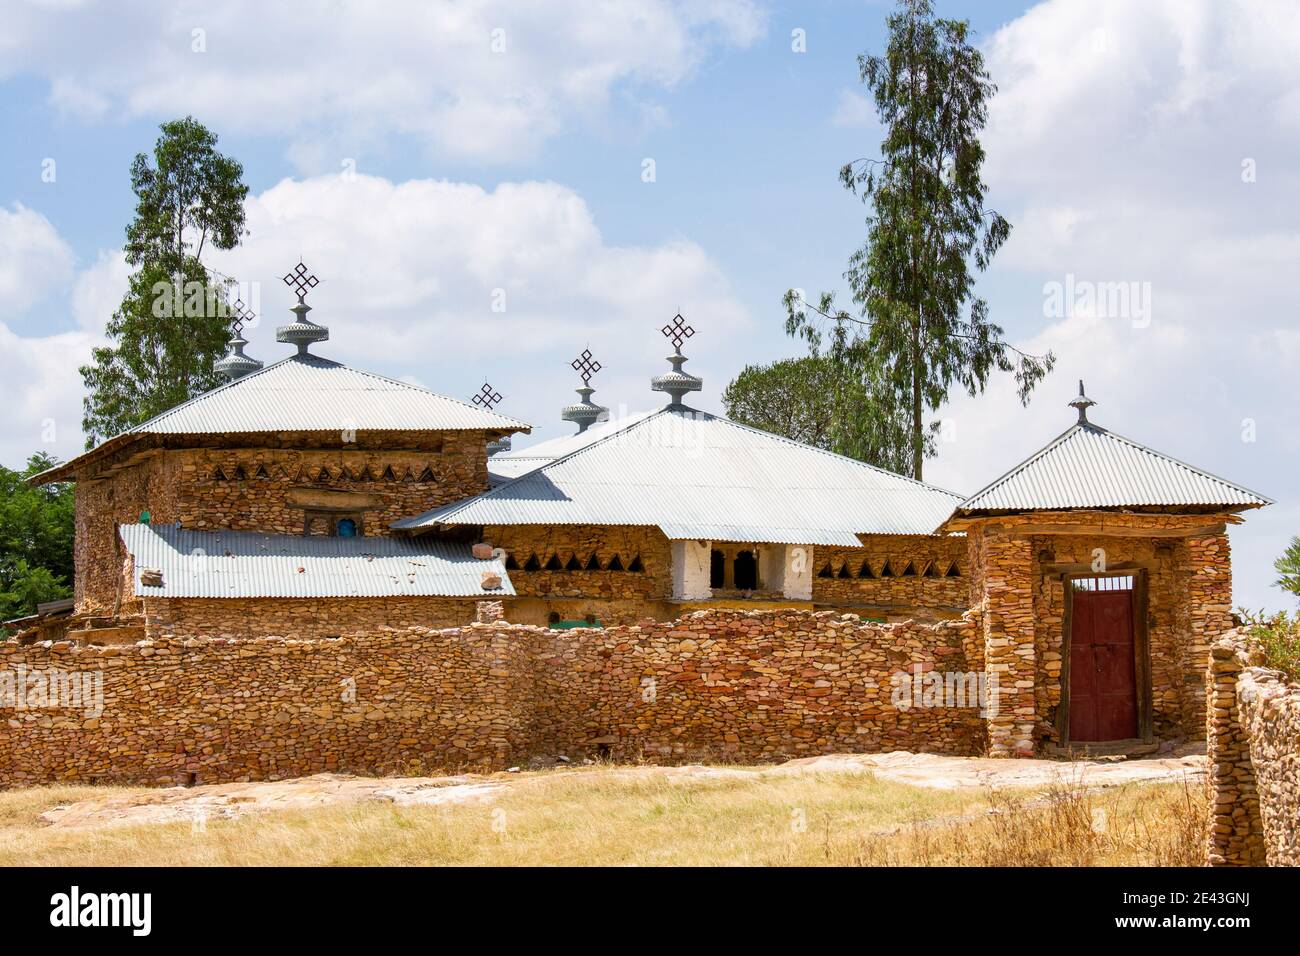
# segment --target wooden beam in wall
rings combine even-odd
[[[1207,537],[1224,533],[1226,529],[1226,520],[1209,524],[1179,528],[1138,528],[1127,526],[1110,526],[1102,524],[1075,525],[1069,524],[1035,523],[1006,526],[991,523],[987,528],[987,533],[1005,535],[1012,538],[1053,535],[1121,537],[1126,538],[1172,538]]]

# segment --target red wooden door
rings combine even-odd
[[[1132,739],[1138,736],[1132,592],[1128,590],[1073,590],[1070,643],[1070,706],[1069,739],[1082,742]]]

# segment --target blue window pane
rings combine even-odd
[[[355,537],[357,533],[357,527],[354,520],[345,518],[338,521],[337,526],[337,536],[344,537]]]

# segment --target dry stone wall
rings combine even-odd
[[[160,783],[280,778],[325,770],[373,773],[460,766],[504,767],[535,754],[609,754],[663,761],[702,759],[765,760],[846,750],[920,749],[953,754],[976,754],[983,748],[983,725],[974,693],[955,697],[922,676],[982,671],[979,623],[971,616],[938,624],[877,625],[826,611],[703,611],[674,622],[566,631],[488,622],[450,629],[377,629],[363,637],[332,640],[158,638],[124,646],[94,647],[64,642],[0,646],[0,686],[31,688],[54,675],[89,675],[102,689],[102,708],[30,706],[36,697],[9,695],[0,707],[0,785],[12,786],[61,781]]]
[[[477,618],[476,599],[420,596],[403,598],[219,599],[197,598],[143,598],[146,636],[151,639],[167,638],[248,639],[264,637],[303,639],[363,638],[379,629],[444,628],[469,624]]]
[[[1209,784],[1210,810],[1207,825],[1207,859],[1210,865],[1300,865],[1300,686],[1276,671],[1254,665],[1248,640],[1233,630],[1212,646],[1205,675],[1207,748],[1210,766]]]
[[[965,538],[916,535],[862,535],[862,547],[853,549],[818,547],[814,553],[813,600],[817,605],[850,608],[915,609],[932,616],[934,611],[960,612],[968,606],[968,584],[964,575],[968,569],[967,543]]]

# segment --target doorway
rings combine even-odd
[[[1140,686],[1145,677],[1145,628],[1139,636],[1139,592],[1134,575],[1068,577],[1065,582],[1067,595],[1066,634],[1068,673],[1066,701],[1062,702],[1068,718],[1066,738],[1072,742],[1088,743],[1133,740],[1144,736],[1145,710]]]

